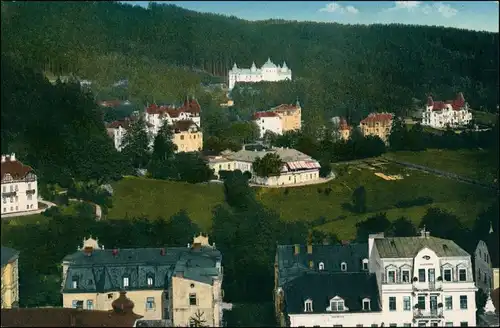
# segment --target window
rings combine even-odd
[[[344,262],[342,262],[341,265],[341,271],[347,271],[347,264]]]
[[[407,283],[411,282],[410,281],[410,271],[408,270],[402,270],[402,282]]]
[[[448,310],[452,310],[453,308],[452,296],[446,296],[445,299],[445,309]]]
[[[76,300],[73,300],[72,303],[72,308],[77,308],[78,306],[78,302],[80,301]]]
[[[330,303],[330,307],[332,312],[340,312],[344,311],[344,301],[342,300],[337,300],[339,301],[332,300]]]
[[[396,297],[389,297],[389,310],[392,311],[396,311]]]
[[[421,327],[426,327],[427,326],[425,321],[419,321],[418,326]]]
[[[191,293],[190,295],[189,293],[189,305],[193,306],[197,305],[197,300],[196,295],[195,293]]]
[[[325,263],[321,262],[319,264],[319,270],[324,270],[324,264]]]
[[[93,300],[87,300],[87,309],[89,310],[93,310],[94,306],[93,305]]]
[[[447,322],[446,321],[445,326],[452,327],[453,327],[453,322]]]
[[[418,298],[418,302],[417,300],[418,308],[421,310],[425,310],[425,296],[423,295],[419,295]]]
[[[405,323],[404,322],[403,327],[411,327],[411,323]]]
[[[333,325],[333,327],[342,327],[342,325]],[[313,326],[316,327],[321,327],[319,326]]]
[[[184,140],[184,135],[181,135],[180,138],[180,140]]]
[[[154,297],[147,297],[146,302],[146,309],[149,310],[153,310],[154,308],[155,303],[154,301]]]
[[[304,312],[312,312],[312,300],[307,300],[306,299],[305,304]]]
[[[3,203],[6,204],[6,197],[3,197]]]
[[[113,293],[108,293],[107,297],[109,298],[107,299],[113,299]]]
[[[369,299],[364,299],[362,303],[362,306],[364,311],[368,311],[371,310],[370,301]]]
[[[78,280],[77,278],[73,278],[72,283],[72,288],[74,289],[78,288]]]
[[[451,277],[452,279],[452,274],[450,273],[452,273],[451,269],[444,269],[443,272],[443,277],[444,275],[443,280],[445,281],[450,282],[452,281]]]
[[[465,295],[461,295],[460,298],[460,309],[465,310],[467,309],[467,296]]]
[[[419,282],[425,282],[426,280],[426,278],[425,269],[419,269],[418,272],[418,276]]]
[[[368,260],[364,259],[366,260],[363,260],[362,266],[363,270],[367,271],[368,269]]]
[[[31,183],[28,183],[28,190],[29,190],[33,189],[31,187]],[[17,187],[17,186],[16,185],[16,187]]]
[[[466,277],[467,279],[466,274],[466,269],[459,269],[459,281],[465,281],[467,280]]]
[[[387,273],[387,282],[390,283],[395,283],[396,276],[396,272],[393,270],[389,270]]]
[[[397,327],[397,324],[393,323],[391,323],[390,322],[389,327]]]
[[[357,324],[356,327],[363,327],[363,325],[361,324]]]
[[[123,287],[125,288],[129,287],[129,277],[123,277]]]
[[[431,327],[438,327],[438,322],[431,322]]]
[[[28,194],[27,197],[28,200],[32,200],[32,194]]]
[[[411,300],[409,296],[404,296],[403,299],[403,310],[406,311],[410,311],[411,309]]]
[[[460,322],[460,326],[463,327],[468,327],[468,322]]]
[[[152,278],[151,276],[147,278],[147,283],[148,287],[152,287],[154,283],[153,278],[153,276]]]

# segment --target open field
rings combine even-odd
[[[473,116],[473,119],[477,121],[479,124],[488,126],[492,127],[495,124],[497,116],[496,114],[483,111],[474,110],[470,110]]]
[[[425,166],[435,169],[457,174],[461,176],[477,180],[484,183],[494,184],[499,170],[491,164],[493,160],[490,152],[486,150],[459,150],[457,151],[449,150],[430,149],[422,152],[403,151],[385,154],[384,156],[388,158]]]
[[[383,165],[378,169],[362,164],[354,164],[347,167],[347,172],[330,182],[318,185],[289,188],[286,195],[284,189],[256,188],[256,197],[266,206],[278,212],[283,220],[291,221],[300,220],[311,222],[322,217],[326,218],[321,224],[315,225],[315,228],[335,233],[341,238],[347,239],[355,236],[355,223],[379,212],[386,212],[390,221],[405,215],[417,224],[429,207],[435,206],[446,209],[460,217],[465,224],[471,225],[479,212],[488,207],[496,195],[488,190],[392,164]],[[223,186],[219,184],[203,184],[197,185],[140,178],[130,178],[117,182],[113,187],[115,191],[113,198],[114,204],[107,218],[123,218],[143,215],[152,219],[161,216],[167,218],[184,208],[195,222],[205,229],[210,227],[213,207],[223,202]],[[341,204],[351,202],[352,191],[362,185],[366,188],[368,213],[354,214],[343,208]],[[433,198],[433,204],[398,209],[395,204],[401,201],[409,201],[424,196]],[[387,181],[375,175],[376,171],[389,175],[402,175],[402,180]],[[331,188],[332,192],[328,195],[317,190]]]

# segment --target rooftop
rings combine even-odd
[[[173,127],[175,132],[185,132],[190,130],[191,129],[195,129],[199,130],[199,128],[197,124],[194,121],[190,120],[180,120],[174,122]]]
[[[451,240],[443,239],[431,236],[425,237],[417,236],[419,237],[388,237],[379,239],[375,239],[375,244],[381,258],[413,258],[422,248],[428,248],[432,250],[440,257],[455,257],[470,256],[468,253]]]
[[[14,260],[19,256],[19,251],[15,250],[11,248],[2,246],[1,249],[1,265],[2,267]]]
[[[156,114],[162,114],[166,113],[172,117],[177,117],[182,112],[186,112],[192,114],[198,115],[201,111],[201,107],[196,99],[192,98],[188,100],[187,96],[184,102],[181,107],[175,108],[172,106],[159,106],[156,104],[151,104],[146,108],[146,112],[151,115]]]
[[[375,122],[387,122],[392,120],[394,116],[392,115],[394,114],[386,113],[370,113],[365,119],[361,120],[360,124]]]
[[[455,100],[448,100],[444,102],[442,101],[434,101],[432,97],[430,96],[429,95],[427,105],[433,107],[432,110],[435,111],[439,111],[443,109],[449,105],[451,105],[452,109],[455,110],[459,110],[465,106],[465,99],[462,92],[459,92]]]
[[[246,162],[252,162],[258,157],[262,158],[269,153],[274,153],[278,154],[283,162],[305,161],[309,160],[314,161],[311,157],[301,152],[291,148],[274,148],[270,150],[255,151],[245,150],[241,150],[237,152],[228,152],[223,155],[230,159]]]
[[[287,314],[293,314],[304,313],[305,307],[304,302],[307,300],[312,300],[312,313],[328,313],[327,309],[330,305],[330,300],[337,296],[344,300],[349,313],[354,312],[363,312],[362,303],[363,299],[367,298],[371,300],[370,311],[381,311],[381,306],[379,302],[379,293],[375,274],[361,272],[357,273],[308,272],[289,282],[283,288],[285,296],[286,310]]]
[[[29,173],[34,170],[29,166],[25,165],[21,162],[17,160],[14,153],[9,155],[1,155],[1,179],[3,180],[8,173],[14,180],[23,179]]]

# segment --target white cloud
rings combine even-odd
[[[333,13],[335,12],[343,14],[347,13],[350,14],[356,14],[360,11],[359,10],[353,6],[343,6],[335,2],[333,2],[326,4],[324,8],[319,9],[319,12],[324,12]]]
[[[458,12],[458,10],[449,5],[439,2],[431,4],[433,5],[427,4],[422,5],[422,1],[395,1],[394,6],[389,8],[383,11],[388,11],[405,10],[409,12],[418,12],[423,14],[428,15],[435,13],[439,14],[445,18],[449,18],[455,16]]]

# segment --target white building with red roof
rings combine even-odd
[[[441,101],[434,101],[432,97],[428,97],[426,109],[422,116],[422,125],[429,126],[435,128],[444,128],[448,126],[453,127],[465,126],[469,124],[472,119],[472,114],[469,110],[468,104],[465,100],[463,94],[460,92],[455,100]]]
[[[153,136],[156,136],[162,125],[166,122],[170,125],[177,121],[191,120],[199,127],[201,127],[201,122],[200,118],[201,108],[197,100],[193,98],[194,99],[188,100],[187,97],[182,106],[177,108],[174,106],[159,106],[155,104],[152,104],[147,107],[145,111],[145,118],[146,122],[152,125],[151,131]]]
[[[263,137],[266,131],[269,131],[280,136],[283,132],[282,123],[282,119],[277,113],[270,111],[264,111],[262,112],[257,112],[253,115],[253,119],[259,128],[260,138],[264,138]]]
[[[292,71],[287,67],[286,62],[283,62],[283,65],[277,65],[272,62],[270,58],[268,58],[267,62],[263,64],[263,66],[259,68],[256,67],[255,63],[252,63],[251,69],[243,68],[238,68],[235,62],[234,65],[228,73],[229,84],[228,86],[229,90],[233,89],[236,83],[239,82],[253,83],[257,82],[266,81],[274,82],[278,81],[291,80],[292,78]]]
[[[1,187],[2,195],[1,214],[19,213],[38,210],[38,206],[37,177],[32,168],[17,160],[14,153],[7,155],[1,155]]]
[[[388,138],[391,132],[392,125],[394,114],[382,112],[384,113],[370,113],[367,117],[360,121],[360,129],[364,137],[365,136],[377,136],[386,143],[388,142]]]

